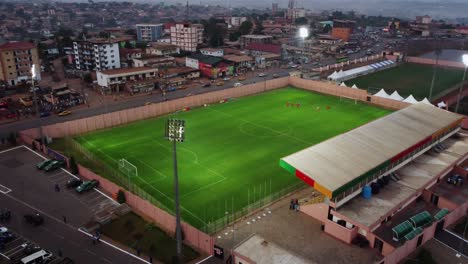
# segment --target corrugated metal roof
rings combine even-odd
[[[357,128],[349,132],[340,135],[283,158],[282,160],[332,192],[347,184],[406,150],[429,136],[461,119],[462,116],[422,103],[418,103]]]

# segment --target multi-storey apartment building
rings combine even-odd
[[[136,24],[136,28],[137,36],[138,41],[146,41],[148,42],[155,41],[161,38],[163,34],[163,24]]]
[[[0,46],[0,80],[6,81],[10,85],[17,85],[20,81],[25,81],[31,78],[31,68],[34,63],[38,68],[40,65],[37,49],[35,44],[30,42],[7,42]],[[40,80],[40,72],[38,69],[36,72],[36,80]]]
[[[203,25],[199,24],[179,23],[181,24],[176,24],[170,28],[171,36],[171,44],[178,46],[181,50],[193,52],[197,50],[197,46],[203,42],[203,32],[204,30]]]
[[[121,67],[120,61],[119,50],[119,40],[107,39],[87,39],[89,40],[74,41],[74,50],[75,66],[77,70],[92,71],[96,70],[99,71],[109,69],[115,69]]]

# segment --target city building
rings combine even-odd
[[[273,16],[277,14],[276,13],[278,12],[278,3],[272,3],[272,14]]]
[[[177,67],[175,68],[170,68],[166,70],[163,70],[159,73],[161,77],[166,78],[175,78],[177,77],[187,79],[196,79],[200,77],[200,70],[189,67]]]
[[[281,55],[282,51],[281,45],[273,44],[249,43],[245,48],[250,56],[254,56],[261,55],[269,53],[279,55]]]
[[[36,65],[36,80],[40,80],[41,78],[39,67],[40,67],[40,63],[37,49],[35,44],[30,42],[8,42],[0,45],[0,80],[7,82],[10,85],[16,85],[23,81],[31,80],[31,68],[33,64]]]
[[[288,4],[288,8],[285,14],[286,18],[290,20],[290,21],[294,21],[296,19],[301,17],[305,17],[306,13],[306,12],[304,8],[299,8],[295,7],[297,6],[296,0],[289,0]]]
[[[356,23],[355,21],[347,20],[334,20],[333,22],[333,26],[331,35],[332,37],[340,39],[346,42],[348,42],[354,29]]]
[[[179,54],[180,52],[180,48],[175,45],[170,44],[166,43],[151,43],[151,46],[146,48],[145,50],[147,55],[156,55],[163,56]]]
[[[253,67],[253,64],[254,60],[252,57],[245,55],[226,55],[222,57],[227,61],[233,64],[236,73],[242,73],[246,72]]]
[[[247,46],[252,43],[265,44],[271,44],[273,40],[273,37],[268,35],[242,35],[240,38],[240,43],[241,49],[243,49]]]
[[[180,50],[193,52],[197,50],[198,45],[203,43],[203,33],[204,29],[203,25],[199,24],[182,23],[178,23],[170,27],[171,44],[175,45],[180,48]]]
[[[140,58],[134,58],[133,61],[133,67],[150,67],[154,68],[161,67],[169,67],[175,65],[175,61],[174,57],[169,56],[165,56],[151,55],[149,56],[147,55]]]
[[[191,68],[200,70],[201,75],[208,78],[215,79],[219,77],[225,77],[234,74],[234,66],[230,63],[219,57],[208,56],[200,54],[194,54],[186,57],[186,66]]]
[[[101,71],[109,69],[116,69],[121,67],[120,60],[120,56],[119,49],[120,39],[89,39],[87,40],[73,41],[74,48],[74,52],[75,68],[79,70],[88,71],[95,71],[93,70]]]
[[[224,55],[224,51],[223,49],[213,48],[202,48],[204,49],[200,49],[200,53],[204,55],[211,56],[219,57],[223,57]]]
[[[417,16],[416,19],[416,23],[423,24],[430,24],[432,22],[432,18],[430,16],[426,15],[424,16]]]
[[[163,24],[136,24],[136,28],[137,36],[138,41],[142,41],[149,42],[155,41],[161,38],[163,34]]]
[[[118,92],[126,90],[133,93],[137,89],[134,89],[136,84],[138,89],[144,87],[146,90],[150,88],[154,88],[154,83],[157,83],[158,69],[153,68],[149,67],[135,67],[137,68],[117,69],[112,69],[100,71],[98,69],[96,77],[98,85],[103,92]]]
[[[467,180],[468,152],[468,137],[460,128],[464,117],[423,103],[417,103],[348,132],[280,159],[280,166],[302,180],[313,188],[311,195],[300,206],[301,211],[322,222],[322,229],[328,234],[346,243],[367,247],[380,253],[375,263],[384,264],[399,263],[412,252],[439,233],[465,215],[468,208],[468,186],[461,183]]]

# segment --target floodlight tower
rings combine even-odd
[[[35,64],[32,64],[31,69],[31,80],[33,93],[33,97],[35,109],[36,114],[39,116],[39,132],[41,140],[42,147],[40,149],[42,150],[43,145],[44,147],[45,145],[45,140],[43,134],[42,122],[42,118],[39,111],[39,106],[38,106],[36,90],[35,86],[35,82],[34,82],[37,75],[36,70]]]
[[[463,75],[458,94],[456,107],[455,108],[455,113],[458,113],[459,106],[461,98],[461,96],[463,89],[466,76],[466,74],[468,67],[468,54],[464,54],[462,57],[463,62],[465,66],[464,74]]]
[[[183,142],[185,138],[185,121],[176,119],[167,119],[166,124],[165,137],[173,143],[173,149],[174,171],[174,179],[175,201],[176,225],[177,256],[180,261],[182,246],[182,240],[181,229],[180,216],[179,193],[179,187],[178,176],[177,165],[176,142]]]

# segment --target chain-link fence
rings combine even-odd
[[[66,147],[73,152],[80,155],[84,166],[109,179],[118,185],[123,187],[142,198],[171,214],[174,215],[174,201],[167,197],[157,197],[166,201],[166,205],[164,204],[153,195],[148,193],[126,175],[117,169],[118,167],[117,161],[112,161],[115,162],[114,166],[108,165],[101,161],[101,157],[98,157],[72,138],[66,138]],[[225,215],[217,220],[205,222],[199,219],[190,212],[181,207],[181,214],[192,215],[195,221],[199,221],[199,224],[194,226],[199,226],[200,230],[208,234],[216,233],[238,219],[251,213],[258,209],[263,207],[299,189],[305,185],[301,182],[287,187],[279,191],[271,193],[271,188],[268,195],[267,192],[268,187],[266,181],[264,185],[259,185],[256,192],[254,188],[252,193],[249,193],[248,205],[231,213]]]

